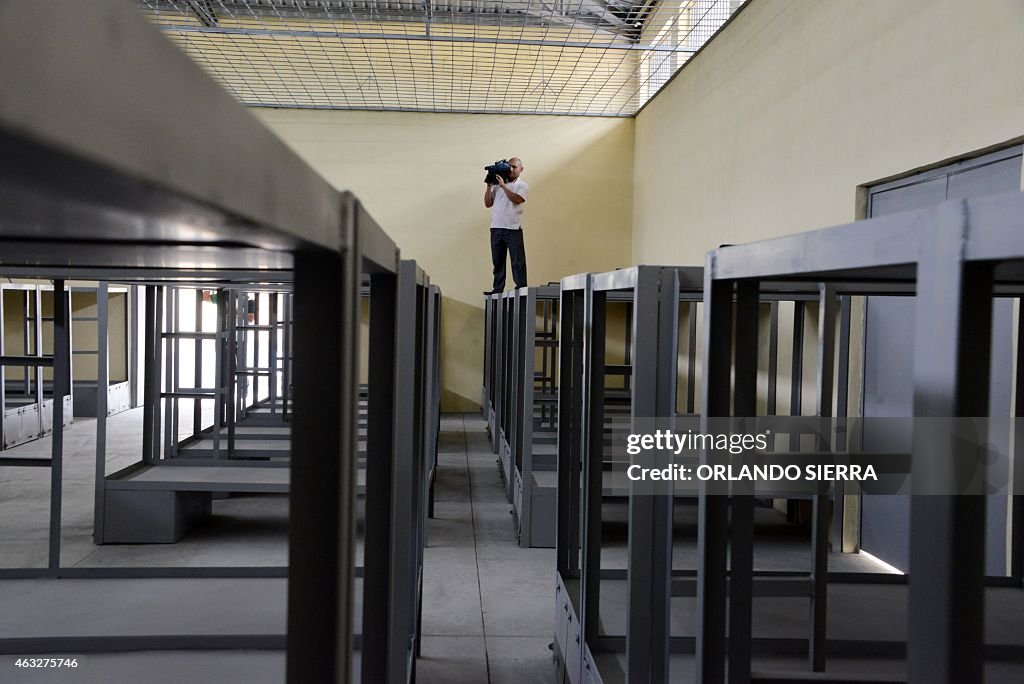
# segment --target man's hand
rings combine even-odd
[[[516,205],[523,203],[526,200],[518,194],[512,191],[501,176],[496,176],[501,189],[512,203]]]

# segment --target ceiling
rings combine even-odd
[[[740,3],[736,0],[572,0],[568,1],[516,0],[442,2],[434,0],[388,2],[373,0],[136,0],[148,17],[241,101],[249,106],[336,109],[610,116],[631,116],[719,29]]]

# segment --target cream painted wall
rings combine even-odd
[[[523,159],[530,195],[526,205],[525,232],[530,282],[537,285],[575,272],[607,270],[632,264],[631,243],[633,119],[605,118],[292,110],[254,110],[267,124],[337,188],[352,190],[401,248],[404,257],[417,259],[443,291],[442,326],[442,404],[445,411],[470,410],[480,404],[483,343],[482,290],[490,288],[489,211],[483,207],[483,165],[513,154]]]
[[[722,243],[739,243],[852,221],[857,217],[857,187],[1024,136],[1024,4],[1018,0],[994,0],[966,4],[959,0],[887,0],[815,2],[804,0],[752,0],[636,118],[633,236],[633,254],[635,261],[702,264],[706,252]]]
[[[127,380],[126,335],[126,318],[125,309],[127,296],[125,292],[110,292],[108,307],[108,365],[110,382],[121,382]],[[19,355],[25,354],[25,290],[5,288],[2,293],[4,351],[8,354]],[[97,349],[97,322],[83,319],[97,316],[95,292],[73,291],[71,301],[72,330],[72,349],[81,351]],[[97,356],[86,354],[75,356],[72,361],[74,381],[97,381]],[[52,354],[53,344],[53,321],[44,321],[42,328],[42,347],[45,354]],[[44,290],[41,295],[43,316],[53,316],[53,292]],[[14,366],[6,369],[5,378],[10,381],[24,379],[23,368]],[[44,380],[52,380],[52,368],[43,368]],[[88,287],[95,284],[74,282],[68,286]],[[30,285],[40,281],[20,280],[19,284]],[[33,290],[28,290],[30,297],[34,297]],[[43,281],[48,288],[49,281]]]

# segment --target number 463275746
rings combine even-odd
[[[78,663],[77,658],[18,658],[15,663],[15,666],[21,668],[56,668],[67,667],[74,668],[78,667]]]

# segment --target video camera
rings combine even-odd
[[[484,167],[488,173],[485,179],[486,184],[497,184],[497,177],[501,176],[507,183],[510,179],[511,166],[507,160],[503,159]]]

